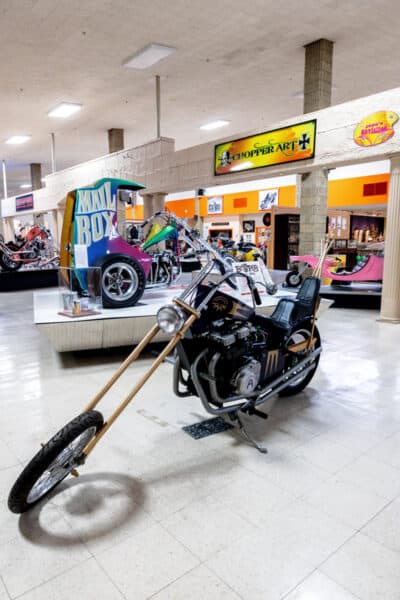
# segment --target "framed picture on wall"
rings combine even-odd
[[[243,233],[254,233],[255,229],[255,221],[253,220],[244,220],[242,224],[243,229]]]
[[[208,198],[207,203],[207,212],[212,215],[215,214],[221,214],[223,211],[223,196],[214,196],[216,197],[212,197]]]
[[[278,205],[279,189],[271,189],[267,190],[259,190],[259,210],[267,210],[271,208]]]

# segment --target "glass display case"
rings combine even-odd
[[[102,310],[101,279],[101,267],[82,268],[60,267],[58,275],[59,295],[59,314],[73,318],[86,316],[100,314]]]

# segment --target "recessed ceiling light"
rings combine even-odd
[[[77,112],[82,108],[82,104],[63,102],[47,113],[51,117],[62,118],[66,118]]]
[[[32,185],[27,183],[25,184],[21,184],[20,187],[22,189],[29,189],[33,186]]]
[[[212,122],[211,122],[204,125],[200,126],[200,129],[207,130],[211,130],[219,128],[228,125],[230,122],[226,120],[217,120]]]
[[[6,142],[4,143],[16,145],[25,143],[26,142],[31,138],[31,136],[25,135],[15,135],[6,140]]]
[[[123,63],[123,66],[127,68],[138,69],[145,69],[157,63],[177,50],[173,47],[171,47],[154,43],[151,43]]]

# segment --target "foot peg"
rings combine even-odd
[[[252,406],[249,406],[242,409],[241,408],[241,412],[246,413],[250,415],[254,415],[266,420],[267,418],[268,420],[268,414],[265,413],[259,410]]]

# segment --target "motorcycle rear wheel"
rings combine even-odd
[[[297,272],[299,271],[290,271],[286,276],[285,281],[288,287],[297,287],[301,284],[303,280],[302,276]]]
[[[45,444],[39,452],[35,455],[22,472],[11,489],[8,499],[8,506],[11,511],[18,514],[25,512],[31,508],[59,484],[75,468],[80,464],[83,450],[103,424],[103,417],[100,412],[92,410],[80,415],[68,423]]]
[[[293,382],[279,392],[279,396],[286,397],[298,394],[304,389],[305,389],[312,379],[318,367],[320,354],[315,359],[313,368],[305,375],[301,375],[293,380]],[[311,333],[311,328],[310,324],[302,326],[300,325],[297,329],[293,331],[287,343],[288,346],[297,343],[310,339]],[[319,332],[315,325],[313,333],[313,336],[316,340],[312,347],[313,351],[321,346],[321,340]],[[289,368],[295,365],[295,360],[300,360],[306,356],[305,352],[291,357],[292,364],[288,364]]]

